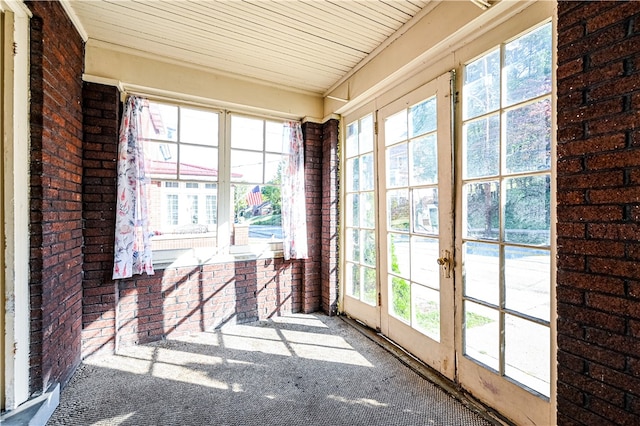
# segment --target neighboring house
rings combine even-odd
[[[390,338],[517,424],[640,424],[640,161],[638,124],[640,101],[640,2],[579,2],[569,1],[493,2],[475,1],[429,2],[428,12],[401,31],[327,90],[278,87],[90,40],[85,43],[67,2],[0,2],[2,24],[2,198],[1,388],[2,409],[11,413],[37,397],[49,398],[53,407],[60,387],[66,385],[86,355],[212,328],[229,321],[245,322],[293,312],[349,313]],[[244,114],[258,117],[265,140],[263,148],[237,147],[223,135],[220,146],[243,153],[233,158],[267,158],[270,119],[302,120],[305,143],[309,259],[223,260],[228,267],[206,262],[195,267],[207,279],[190,280],[195,266],[157,267],[155,275],[112,281],[117,142],[122,106],[122,90],[195,103],[224,123]],[[216,239],[201,239],[203,246],[228,250],[232,234],[230,170],[189,165],[194,183],[215,175],[217,187],[188,212],[197,231],[216,229]],[[429,194],[429,226],[413,226],[420,193]],[[510,53],[524,51],[528,42],[552,46],[550,60],[537,58],[538,46],[510,64]],[[199,290],[206,305],[180,309],[177,296]],[[431,122],[395,118],[413,115],[415,104]],[[153,164],[154,175],[161,176],[170,156],[166,151],[164,160]],[[498,284],[488,290],[482,278],[485,273],[494,275]],[[186,181],[176,181],[175,194],[189,195]],[[178,130],[154,119],[155,130],[174,133]],[[496,147],[495,171],[482,166]],[[493,149],[472,144],[496,139]],[[166,223],[172,223],[174,211],[168,202]],[[530,84],[536,72],[550,78]],[[463,227],[462,216],[478,225]],[[233,293],[232,303],[218,296]],[[164,208],[156,193],[155,208]],[[218,170],[230,178],[218,180]],[[476,5],[494,5],[486,11]]]

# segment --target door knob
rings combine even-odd
[[[451,268],[451,260],[450,251],[448,250],[444,250],[441,252],[442,256],[436,259],[436,261],[440,267],[442,267],[444,271],[445,275],[446,278],[450,278]]]

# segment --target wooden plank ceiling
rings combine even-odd
[[[66,0],[67,9],[72,11],[90,40],[103,42],[157,56],[210,68],[214,70],[302,91],[323,94],[358,64],[375,53],[376,48],[407,26],[438,1],[430,0],[209,0],[185,1],[167,0]]]

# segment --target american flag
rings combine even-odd
[[[247,195],[246,198],[248,205],[253,206],[262,204],[263,200],[262,195],[260,189],[260,187],[256,185]]]

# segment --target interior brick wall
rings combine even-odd
[[[84,255],[82,357],[102,351],[113,352],[119,346],[150,342],[166,337],[206,330],[228,323],[242,323],[284,314],[319,311],[321,289],[320,270],[324,247],[321,240],[322,197],[323,125],[305,122],[305,156],[309,245],[310,255],[308,260],[286,261],[281,258],[231,262],[157,270],[153,276],[139,275],[125,280],[111,281],[115,214],[117,142],[121,109],[118,90],[113,87],[85,82],[83,89],[84,137],[83,182]]]
[[[30,344],[30,389],[32,394],[40,393],[56,382],[66,383],[80,361],[82,294],[82,108],[82,77],[84,57],[84,43],[58,2],[26,2],[33,15],[30,24],[30,130],[31,134],[30,185],[30,303],[31,321]]]
[[[323,188],[322,184],[323,134],[322,124],[310,122],[305,122],[303,126],[303,134],[305,142],[305,185],[308,231],[308,248],[309,258],[303,261],[304,268],[302,293],[303,297],[302,311],[306,313],[317,311],[321,308],[321,291],[320,286],[323,251],[322,232]]]
[[[336,314],[338,310],[338,288],[339,280],[338,276],[339,212],[339,177],[338,173],[339,165],[338,155],[339,137],[339,120],[332,119],[323,124],[322,186],[323,190],[322,199],[322,232],[321,236],[322,244],[322,263],[321,268],[322,296],[322,310],[330,314]]]
[[[116,189],[116,164],[120,109],[119,91],[115,87],[85,82],[83,88],[84,137],[83,146],[83,187],[84,253],[83,276],[82,357],[102,351],[112,353],[115,349],[116,326],[115,321],[117,289],[116,284],[111,278],[113,265]]]
[[[558,269],[557,273],[558,331],[558,424],[640,424],[640,129],[640,2],[589,2],[559,1],[558,6],[558,78],[557,217]]]

